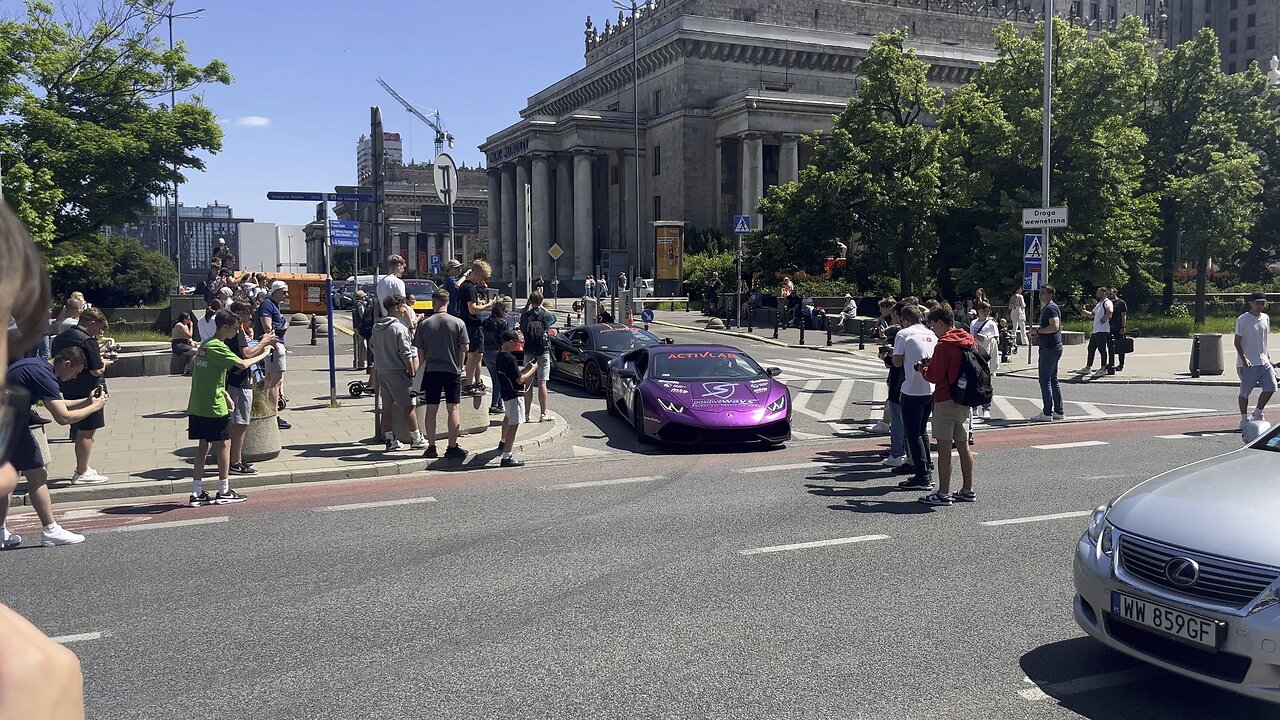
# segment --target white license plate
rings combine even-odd
[[[1158,631],[1163,634],[1178,638],[1211,648],[1218,647],[1221,629],[1225,629],[1225,624],[1208,618],[1183,612],[1166,606],[1154,603],[1117,592],[1112,592],[1112,615],[1122,620]]]

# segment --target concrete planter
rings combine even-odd
[[[253,406],[251,412],[251,421],[245,435],[242,453],[245,461],[250,463],[270,460],[279,456],[281,452],[280,432],[277,423],[277,410],[275,405],[269,401],[268,393],[259,385],[253,389]]]

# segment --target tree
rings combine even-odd
[[[83,258],[82,262],[64,264],[54,269],[51,278],[54,297],[65,297],[74,291],[82,291],[96,303],[108,307],[129,307],[162,300],[177,283],[177,272],[164,255],[145,249],[136,239],[119,237],[107,238],[97,234],[66,241],[64,251]]]
[[[200,68],[188,62],[186,46],[179,42],[171,52],[158,36],[161,10],[168,7],[166,0],[108,0],[99,5],[99,16],[90,18],[73,9],[68,17],[59,17],[48,2],[29,0],[25,17],[0,20],[0,138],[4,193],[49,258],[77,258],[55,247],[69,240],[88,236],[107,224],[127,223],[149,209],[149,197],[163,194],[186,169],[204,169],[199,152],[214,153],[221,149],[221,132],[214,115],[196,96],[171,108],[165,105],[170,90],[187,92],[206,82],[231,83],[225,63],[215,60]]]

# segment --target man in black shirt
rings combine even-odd
[[[1109,289],[1109,295],[1113,305],[1113,310],[1110,320],[1110,331],[1109,348],[1111,357],[1115,363],[1114,368],[1108,368],[1110,373],[1123,371],[1125,354],[1121,349],[1123,339],[1127,332],[1127,304],[1120,296],[1118,289],[1113,287]]]
[[[483,260],[475,260],[466,278],[459,287],[461,294],[461,316],[471,342],[467,354],[463,392],[467,394],[480,395],[487,389],[480,377],[480,367],[484,351],[480,326],[482,313],[492,308],[494,301],[489,299],[485,284],[491,274],[490,266]]]
[[[498,449],[502,454],[501,467],[522,467],[525,463],[514,456],[514,442],[519,426],[525,419],[524,395],[525,386],[537,371],[537,363],[536,359],[520,367],[513,353],[521,337],[515,330],[506,330],[502,336],[502,351],[497,355],[496,368],[505,414],[502,424],[502,440]]]
[[[53,341],[51,351],[54,356],[69,347],[80,348],[86,359],[86,370],[70,380],[60,382],[60,388],[64,398],[68,400],[81,400],[92,397],[95,389],[101,385],[105,371],[113,361],[103,359],[98,339],[108,330],[108,322],[101,310],[95,307],[85,308],[77,325],[61,333]],[[71,480],[72,484],[99,484],[107,482],[108,478],[89,466],[96,430],[105,426],[105,413],[100,409],[71,425],[76,465]]]

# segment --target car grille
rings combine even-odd
[[[1177,594],[1237,609],[1245,607],[1280,577],[1280,570],[1268,567],[1237,562],[1186,551],[1123,533],[1119,542],[1119,561],[1122,569],[1132,577]],[[1199,579],[1189,587],[1179,587],[1171,583],[1164,570],[1170,560],[1184,557],[1195,560],[1200,568]]]
[[[786,421],[779,421],[754,428],[736,428],[710,429],[691,426],[676,422],[669,422],[658,432],[659,440],[675,444],[693,444],[697,443],[732,444],[755,442],[759,441],[782,442],[790,438],[790,423]]]

